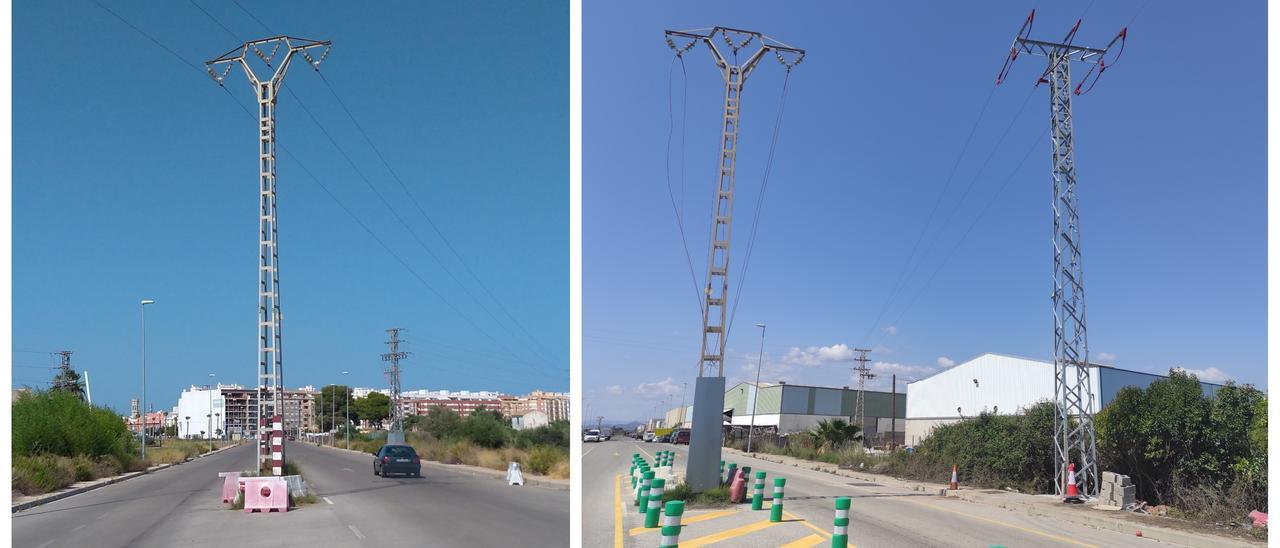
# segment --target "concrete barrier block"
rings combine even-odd
[[[1103,484],[1110,484],[1118,482],[1118,474],[1111,472],[1103,471],[1101,480]]]
[[[282,477],[252,477],[244,479],[244,512],[249,513],[256,511],[261,511],[265,513],[277,510],[283,512],[288,512],[288,484]]]
[[[1122,486],[1129,486],[1133,485],[1129,476],[1125,475],[1118,475],[1117,485]]]

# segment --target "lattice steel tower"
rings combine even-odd
[[[859,356],[853,359],[860,364],[852,369],[858,376],[858,390],[856,396],[854,415],[857,418],[862,434],[864,446],[867,441],[865,423],[865,384],[868,379],[874,379],[876,376],[866,364],[870,361],[866,354],[872,350],[868,349],[853,349],[854,351],[859,352]]]
[[[270,461],[274,476],[282,475],[284,460],[283,437],[283,375],[281,343],[281,311],[278,258],[276,175],[276,125],[275,116],[277,97],[287,70],[295,54],[301,54],[316,71],[329,52],[330,42],[278,36],[247,42],[205,64],[209,73],[221,87],[234,65],[239,65],[244,71],[253,89],[258,107],[258,154],[260,207],[258,217],[259,241],[258,338],[258,416],[259,462]],[[319,59],[312,58],[309,49],[325,48]],[[263,47],[270,48],[270,53],[264,53]],[[269,423],[271,436],[266,437]],[[265,77],[259,77],[258,71],[262,71]],[[275,63],[277,55],[283,56]]]
[[[386,329],[391,339],[384,344],[389,345],[389,352],[381,355],[382,360],[390,362],[388,367],[385,371],[390,387],[391,394],[390,399],[390,415],[391,424],[388,435],[388,443],[400,443],[404,442],[403,423],[403,411],[401,405],[401,380],[399,364],[399,360],[406,358],[411,353],[399,350],[400,339],[398,334],[405,329],[399,328]]]
[[[694,431],[691,435],[687,482],[698,492],[718,484],[718,464],[720,449],[719,429],[724,393],[723,363],[727,336],[727,299],[735,172],[742,92],[745,81],[765,55],[772,52],[788,72],[803,59],[805,52],[768,38],[757,32],[715,26],[709,31],[665,31],[667,43],[679,57],[699,43],[706,44],[725,82],[720,156],[711,229],[709,260],[702,310],[702,340],[695,397]],[[716,43],[719,39],[729,48],[729,56],[724,55]],[[744,53],[746,60],[739,61],[739,53]],[[714,369],[714,377],[708,376],[708,369]]]
[[[1097,49],[1074,45],[1073,41],[1080,25],[1079,19],[1061,42],[1049,42],[1029,39],[1035,13],[1033,9],[1024,23],[997,78],[997,85],[1003,82],[1019,53],[1047,57],[1048,65],[1035,84],[1049,84],[1053,195],[1053,263],[1054,377],[1056,417],[1055,424],[1055,486],[1059,495],[1065,495],[1069,463],[1079,462],[1075,477],[1081,495],[1096,496],[1099,488],[1095,427],[1093,423],[1094,395],[1089,365],[1083,279],[1072,108],[1072,94],[1079,95],[1090,90],[1109,65],[1113,64],[1123,50],[1127,29],[1123,29],[1104,49]],[[1073,61],[1091,65],[1081,82],[1073,88],[1070,70]],[[1121,48],[1110,61],[1106,60],[1107,53],[1118,40]]]

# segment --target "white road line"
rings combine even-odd
[[[77,531],[83,528],[89,524],[85,523],[75,527],[72,531]]]
[[[363,535],[357,527],[353,525],[348,525],[349,529],[353,532],[358,539],[361,540],[365,539],[365,535]]]
[[[592,451],[596,448],[596,446],[592,446],[591,448],[582,453],[581,457],[584,458]]]
[[[350,468],[342,468],[342,470],[350,472],[354,471]]]
[[[332,500],[331,501],[329,497],[323,497],[323,500],[330,505],[332,505],[334,504]]]
[[[95,519],[97,520],[101,520],[107,517],[110,513],[111,512],[107,512]]]
[[[43,548],[55,542],[56,538],[55,540],[51,540],[44,543],[38,546],[37,548]]]

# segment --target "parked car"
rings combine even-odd
[[[674,433],[674,438],[672,443],[677,444],[681,444],[688,445],[690,437],[690,430],[681,430]]]
[[[601,441],[609,441],[611,438],[611,430],[605,430],[600,432],[599,436]]]
[[[652,432],[645,432],[643,436],[643,441],[647,443],[649,442],[653,442],[655,437],[654,433]]]
[[[583,442],[600,442],[600,431],[595,429],[588,429],[584,434],[583,438]]]
[[[420,459],[413,447],[406,445],[386,445],[373,454],[375,458],[373,467],[375,476],[386,477],[390,474],[403,474],[408,476],[421,477],[421,464]]]

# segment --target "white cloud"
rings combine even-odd
[[[1118,358],[1114,353],[1104,352],[1099,352],[1096,357],[1099,361],[1106,362],[1114,362]]]
[[[678,394],[682,388],[669,377],[661,381],[650,383],[642,383],[636,386],[634,393],[647,397],[662,396]]]
[[[1189,369],[1181,366],[1172,369],[1194,375],[1199,380],[1205,382],[1220,383],[1232,380],[1231,376],[1222,370],[1212,367],[1205,369]]]
[[[942,356],[937,358],[936,362],[939,367],[948,368],[953,366],[957,363],[955,361],[945,356]]]
[[[610,385],[605,388],[605,392],[612,395],[620,395],[624,392],[622,386],[618,385]]]
[[[888,354],[892,353],[892,348],[882,345],[876,345],[871,351],[871,353],[876,354]]]
[[[898,334],[898,329],[895,325],[890,325],[882,328],[881,330],[885,333],[891,336]]]
[[[896,374],[899,376],[911,376],[920,377],[934,373],[938,370],[932,367],[908,365],[899,363],[878,361],[873,363],[871,368],[877,375],[886,376],[892,374]]]
[[[847,345],[842,343],[833,345],[820,347],[812,346],[802,350],[798,347],[792,347],[784,357],[783,362],[788,364],[808,366],[812,367],[832,362],[847,362],[852,361],[855,352]]]

